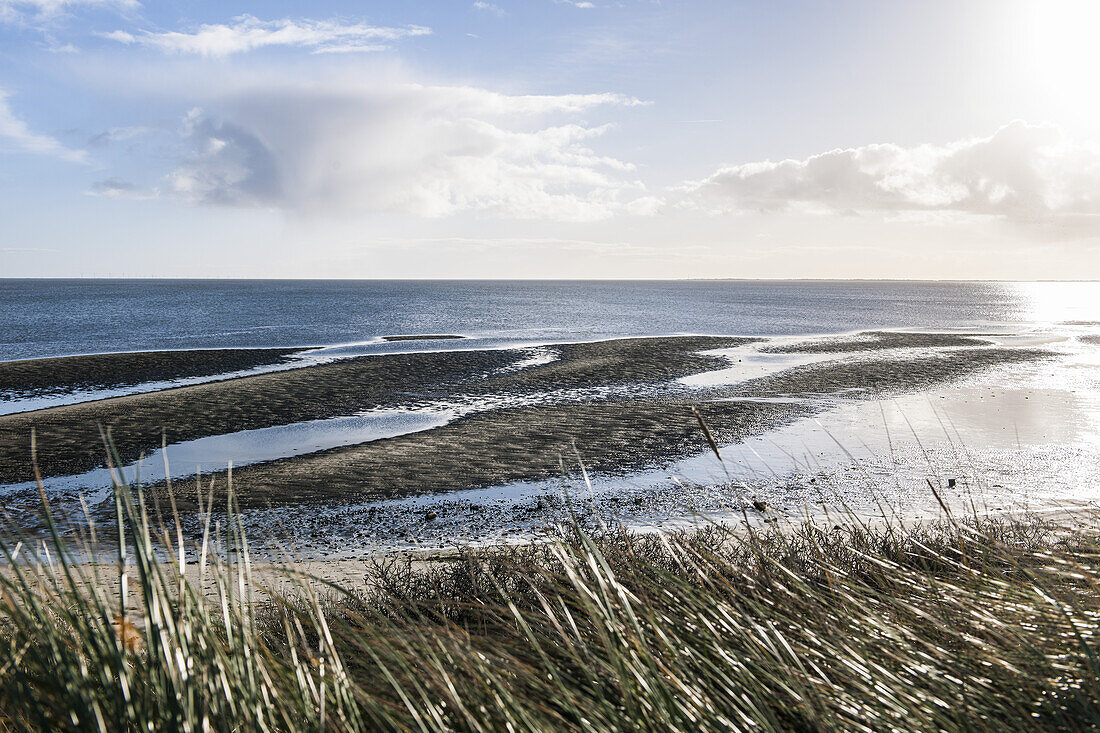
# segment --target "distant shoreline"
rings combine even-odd
[[[0,277],[0,282],[41,281],[67,282],[74,281],[139,282],[173,281],[214,282],[220,281],[241,282],[436,282],[469,283],[496,282],[602,282],[626,282],[758,282],[767,283],[800,282],[844,283],[855,282],[882,283],[1046,283],[1096,283],[1099,279],[1039,279],[1029,280],[986,278],[945,278],[941,279],[885,277],[881,278],[826,278],[804,277],[742,278],[734,277],[708,278],[474,278],[428,278],[406,277],[382,278],[276,277],[217,277],[151,276],[123,277],[94,275],[90,276],[40,276]]]
[[[388,335],[380,337],[383,341],[390,342],[414,341],[425,340],[451,340],[462,339],[466,337],[460,335],[440,334],[426,334],[420,335],[413,334],[409,335]]]

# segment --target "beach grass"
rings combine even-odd
[[[187,548],[170,506],[153,506],[138,486],[117,485],[114,495],[119,534],[109,543],[94,527],[63,537],[42,492],[51,537],[33,542],[9,528],[0,539],[8,564],[0,577],[0,730],[356,731],[741,730],[781,731],[1086,730],[1100,725],[1100,665],[1096,636],[1100,581],[1100,521],[1085,515],[1076,531],[1036,516],[950,516],[927,524],[844,516],[793,524],[706,525],[684,533],[634,534],[612,526],[593,532],[566,524],[552,541],[517,547],[461,551],[430,564],[412,555],[392,555],[364,565],[362,582],[348,588],[300,577],[286,564],[286,582],[263,592],[229,493],[225,511],[206,513],[202,542]],[[95,543],[113,546],[115,561],[85,562]]]

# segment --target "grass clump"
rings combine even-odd
[[[407,731],[678,730],[868,731],[1089,729],[1100,724],[1100,664],[1096,655],[1100,530],[1071,531],[1037,518],[948,520],[930,524],[847,521],[745,530],[714,526],[682,534],[636,534],[565,527],[553,542],[516,548],[464,552],[430,564],[411,556],[391,556],[364,567],[362,583],[350,589],[307,579],[261,594],[244,536],[231,510],[219,518],[206,513],[202,544],[186,549],[179,529],[165,529],[137,487],[116,488],[119,537],[116,567],[78,563],[70,542],[55,535],[34,550],[10,533],[0,543],[9,563],[0,575],[0,728],[14,730],[384,730]]]

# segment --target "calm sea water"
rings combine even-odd
[[[0,279],[0,360],[152,349],[360,344],[388,334],[455,333],[475,337],[464,346],[595,339],[604,337],[682,333],[773,335],[832,333],[868,328],[981,329],[1042,322],[1100,321],[1100,285],[1093,283],[1006,283],[758,281],[512,281],[30,280]],[[373,351],[460,346],[438,343],[370,344]]]

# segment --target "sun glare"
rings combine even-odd
[[[1100,65],[1100,0],[1035,0],[1027,3],[1021,21],[1021,56],[1038,98],[1048,102],[1052,109],[1071,113],[1075,116],[1100,116],[1100,99],[1096,94],[1096,72]]]
[[[1021,300],[1023,308],[1022,319],[1040,323],[1100,323],[1100,282],[1020,282],[1012,285]]]

